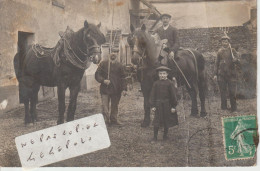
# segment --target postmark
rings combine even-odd
[[[248,115],[246,116],[222,117],[222,119],[223,139],[224,147],[224,151],[226,160],[230,160],[247,159],[252,158],[255,156],[256,150],[256,144],[254,140],[257,138],[257,123],[256,116],[254,115]]]

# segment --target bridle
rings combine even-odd
[[[67,60],[72,64],[78,68],[81,69],[85,69],[89,67],[89,62],[97,62],[97,54],[101,54],[101,49],[97,42],[93,37],[89,35],[85,36],[85,32],[84,31],[83,42],[84,44],[87,51],[88,52],[83,51],[81,47],[79,46],[76,47],[80,53],[81,54],[76,54],[74,49],[72,48],[70,44],[71,42],[64,37],[62,39],[64,42],[64,53],[66,57],[66,61]],[[91,46],[89,46],[86,40],[88,37],[88,43],[91,39],[92,40],[94,44]],[[82,55],[86,57],[84,61],[78,56],[81,55]],[[94,61],[95,59],[96,61]]]
[[[97,53],[101,54],[102,53],[101,48],[98,44],[95,38],[94,38],[90,35],[85,36],[85,35],[87,32],[88,31],[84,32],[83,41],[85,45],[87,48],[87,52],[84,52],[82,49],[78,48],[82,55],[88,57],[89,57],[89,58],[92,63],[95,57],[92,53]],[[95,43],[91,46],[88,46],[86,39],[86,37],[92,41]]]
[[[132,52],[133,56],[134,54],[138,54],[139,58],[138,59],[138,65],[141,65],[139,64],[143,65],[143,60],[146,59],[146,55],[145,54],[146,50],[146,46],[145,48],[140,48],[143,50],[139,51],[140,47],[139,49],[134,41],[134,46]],[[142,65],[141,67],[143,67]]]
[[[140,70],[141,74],[141,81],[143,81],[143,75],[145,67],[144,65],[144,61],[146,58],[146,53],[145,55],[146,49],[146,47],[141,49],[143,50],[141,51],[137,50],[141,48],[139,48],[137,47],[135,43],[134,42],[134,47],[132,51],[133,55],[136,54],[138,54],[139,58],[138,59],[137,67],[138,65],[138,70]]]

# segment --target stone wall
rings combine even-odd
[[[14,75],[13,63],[13,57],[17,51],[18,31],[26,32],[34,34],[34,41],[48,47],[53,47],[59,39],[58,31],[64,31],[68,25],[75,31],[76,31],[83,27],[84,20],[87,20],[92,23],[97,24],[101,21],[101,32],[106,33],[108,29],[115,28],[120,28],[124,32],[129,32],[129,16],[130,0],[123,1],[123,3],[120,3],[116,0],[112,2],[108,0],[96,1],[55,0],[40,0],[35,1],[21,0],[1,0],[0,3],[0,46],[0,52],[1,56],[0,63],[1,70],[0,75],[0,79],[8,75]],[[53,4],[54,1],[64,5],[64,9],[54,5]],[[113,25],[112,22],[112,16],[113,18]]]
[[[237,95],[238,98],[250,98],[255,97],[256,93],[256,73],[257,69],[256,62],[257,57],[255,51],[257,46],[256,33],[256,29],[249,30],[248,27],[242,26],[235,27],[226,28],[228,31],[228,35],[231,39],[231,46],[239,51],[241,55],[240,59],[242,64],[236,68],[238,74]],[[219,28],[199,28],[195,29],[180,29],[178,33],[181,47],[198,49],[203,55],[206,61],[206,69],[208,80],[208,93],[212,96],[219,95],[219,90],[216,82],[213,80],[215,67],[215,62],[217,55],[217,50],[221,47],[219,39],[224,35],[223,29]]]
[[[193,48],[198,49],[201,53],[208,52],[217,52],[220,47],[220,39],[224,34],[224,32],[222,28],[216,27],[214,28],[207,28],[185,29],[180,29],[179,32],[180,46],[186,48]],[[238,26],[234,27],[229,27],[227,28],[228,32],[227,34],[231,39],[231,43],[232,47],[237,48],[239,48],[247,51],[251,51],[253,47],[256,47],[256,39],[252,39],[252,38],[249,31],[246,27],[242,26]]]

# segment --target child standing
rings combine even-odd
[[[154,136],[153,141],[157,141],[158,131],[159,131],[159,127],[164,127],[164,131],[163,140],[167,140],[168,138],[167,134],[168,132],[168,128],[178,125],[178,119],[176,109],[175,109],[177,105],[176,90],[174,83],[167,78],[170,69],[164,66],[159,66],[156,70],[158,74],[159,78],[153,85],[150,97],[151,110],[156,113],[155,114],[153,123],[154,127]]]

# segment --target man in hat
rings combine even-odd
[[[95,73],[95,79],[100,83],[101,83],[100,87],[100,91],[102,102],[102,108],[105,121],[108,124],[121,125],[121,124],[118,119],[118,107],[121,96],[121,94],[126,95],[127,87],[125,77],[126,79],[126,76],[123,65],[116,60],[118,55],[118,49],[112,49],[112,53],[109,55],[109,59],[107,60],[102,61],[99,65]],[[109,104],[111,100],[111,114],[109,114],[109,110],[110,106]]]
[[[236,100],[236,77],[237,79],[236,67],[235,65],[239,63],[238,57],[238,53],[235,49],[231,48],[230,42],[230,38],[226,35],[220,39],[222,47],[218,50],[217,57],[215,67],[215,74],[214,78],[215,82],[217,79],[219,87],[221,96],[221,109],[226,111],[227,107],[227,88],[229,92],[229,93],[231,108],[232,112],[236,111],[237,107]]]
[[[157,33],[159,36],[161,40],[162,40],[166,39],[167,41],[164,47],[163,48],[167,47],[167,51],[169,52],[169,57],[172,58],[173,58],[179,48],[179,43],[177,29],[173,27],[169,24],[171,19],[171,15],[167,14],[162,14],[160,18],[162,22],[163,25],[156,30],[155,33]],[[167,65],[167,63],[168,61],[164,59],[160,59],[162,65]]]
[[[154,128],[154,136],[153,141],[156,141],[159,129],[159,127],[164,127],[164,130],[163,139],[166,140],[168,139],[167,132],[168,134],[168,128],[172,127],[178,124],[178,119],[176,109],[177,103],[176,92],[176,88],[173,82],[168,79],[167,77],[170,70],[167,66],[161,66],[156,69],[158,73],[159,78],[153,85],[150,97],[150,101],[151,109],[155,114],[153,122]]]

